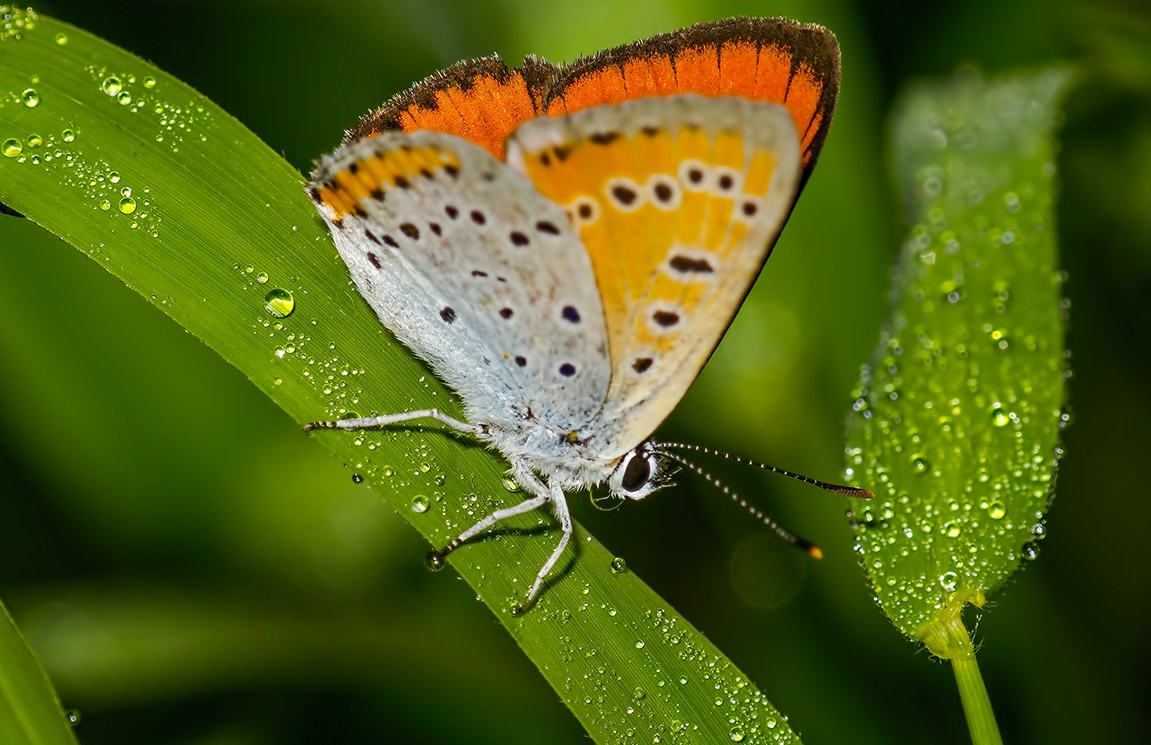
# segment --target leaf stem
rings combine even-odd
[[[976,658],[975,647],[962,620],[962,610],[968,602],[977,607],[983,606],[984,598],[980,592],[962,591],[955,594],[936,617],[928,624],[920,638],[931,653],[938,657],[951,662],[968,725],[973,745],[1003,745],[986,688],[983,682]]]
[[[1002,740],[987,691],[981,675],[973,648],[968,655],[953,658],[951,661],[973,745],[1002,745]],[[968,646],[973,647],[964,627],[959,623],[958,632],[962,634]]]
[[[1002,740],[987,691],[977,664],[975,646],[962,620],[962,611],[967,604],[979,608],[985,604],[985,597],[980,591],[962,590],[953,594],[932,620],[924,628],[919,638],[933,655],[951,662],[968,725],[973,745],[1002,745]]]

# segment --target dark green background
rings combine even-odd
[[[902,224],[888,157],[888,113],[905,82],[972,63],[990,74],[1069,60],[1081,68],[1080,86],[1068,96],[1061,159],[1060,233],[1070,309],[1072,426],[1041,553],[977,623],[981,665],[1006,742],[1123,742],[1147,737],[1148,593],[1145,468],[1151,407],[1151,18],[1140,4],[982,0],[951,4],[897,2],[463,2],[241,2],[75,2],[40,3],[37,9],[95,32],[172,72],[217,101],[304,172],[361,114],[414,81],[459,59],[497,52],[510,61],[532,51],[558,61],[695,22],[734,15],[783,15],[831,27],[842,44],[844,72],[840,106],[819,166],[759,283],[715,358],[660,435],[723,448],[827,479],[840,476],[844,416],[859,369],[876,343]],[[584,742],[582,730],[490,615],[450,573],[429,575],[420,563],[427,546],[373,494],[218,357],[74,249],[23,220],[0,220],[0,594],[45,662],[86,743]],[[576,503],[578,518],[730,656],[811,743],[964,743],[967,735],[950,670],[900,638],[872,603],[853,554],[842,499],[719,463],[715,471],[790,527],[822,544],[829,558],[815,564],[783,546],[715,491],[684,475],[679,487],[607,515]]]

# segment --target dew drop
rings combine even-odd
[[[646,692],[642,688],[636,687],[633,692],[633,697],[636,701],[646,699]]]
[[[944,591],[951,592],[956,589],[958,577],[955,572],[950,571],[940,575],[939,580],[940,585]]]
[[[33,108],[39,105],[41,99],[39,94],[34,88],[28,88],[23,91],[21,95],[21,101],[27,108]]]
[[[915,472],[919,474],[925,473],[930,470],[930,464],[928,460],[921,455],[915,455],[912,459],[912,465]]]
[[[616,557],[611,560],[610,566],[613,573],[619,574],[626,573],[628,569],[625,559],[621,557]]]
[[[519,492],[520,487],[516,480],[510,476],[506,476],[502,479],[501,483],[504,489],[509,492],[514,493]]]
[[[361,484],[364,482],[364,478],[361,474],[357,473],[353,473],[351,476],[352,482],[355,484]]]
[[[110,96],[117,96],[123,89],[123,84],[119,77],[115,76],[110,76],[101,81],[101,90],[106,94]]]
[[[997,403],[992,410],[991,415],[993,427],[1003,427],[1010,423],[1011,420],[1009,416]]]
[[[741,742],[745,739],[745,735],[744,730],[740,727],[737,726],[730,729],[729,734],[731,741],[736,742]]]
[[[2,152],[5,157],[14,158],[20,155],[23,149],[22,143],[17,138],[7,138],[0,146],[0,152]]]
[[[945,534],[950,538],[956,538],[960,536],[961,532],[961,526],[957,523],[950,523],[944,526]]]
[[[111,209],[111,202],[106,199],[101,202],[99,206],[102,211],[107,211]]]
[[[156,85],[156,81],[154,77],[150,76],[146,76],[143,80],[143,86],[147,89],[151,89]]]
[[[118,201],[118,208],[120,212],[127,215],[134,213],[136,209],[136,201],[131,197],[125,196]]]
[[[259,284],[263,284],[267,283],[269,279],[269,275],[265,272],[261,272],[261,273],[257,275],[256,280]]]
[[[68,723],[72,727],[77,727],[81,722],[81,714],[79,710],[75,709],[70,709],[65,712],[65,717]]]
[[[71,129],[64,129],[61,134],[63,141],[69,143],[74,141],[75,137],[75,131]]]
[[[117,96],[118,102],[122,105],[126,105],[132,103],[132,98],[130,93],[126,90],[120,92]]]
[[[60,46],[65,46],[68,42],[68,36],[63,33],[58,33],[55,37],[55,43]]]
[[[108,178],[110,182],[114,184],[119,182],[122,179],[118,172],[113,171],[108,174]]]
[[[411,507],[412,511],[421,514],[427,512],[430,503],[427,497],[423,495],[417,495],[411,499]]]
[[[430,551],[425,557],[425,565],[432,571],[441,571],[446,565],[446,560],[435,551]]]
[[[1005,505],[999,501],[992,501],[988,508],[988,516],[994,520],[1001,520],[1007,513]]]
[[[277,318],[285,318],[291,315],[294,310],[294,297],[289,291],[279,288],[273,288],[264,296],[264,307],[271,315]]]
[[[34,133],[27,136],[25,143],[31,148],[35,148],[40,147],[43,143],[43,138],[38,133]]]

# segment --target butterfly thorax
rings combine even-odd
[[[534,417],[511,422],[485,422],[484,418],[468,417],[472,422],[485,426],[486,432],[480,437],[499,452],[516,468],[526,468],[529,463],[532,470],[546,477],[548,483],[565,489],[586,487],[606,481],[620,462],[620,457],[605,457],[603,447],[596,437],[585,436],[577,429],[555,425]]]

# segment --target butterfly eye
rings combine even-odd
[[[642,446],[625,455],[611,476],[609,485],[617,496],[635,500],[643,498],[664,485],[659,476],[659,465],[657,456],[649,450]]]
[[[640,490],[649,480],[651,473],[651,468],[646,458],[640,455],[630,457],[621,480],[621,484],[626,491],[633,492]]]

